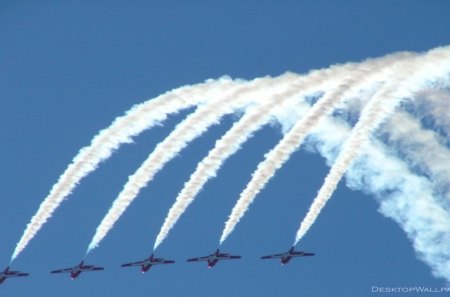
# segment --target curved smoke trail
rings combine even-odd
[[[397,69],[395,76],[390,78],[390,82],[373,97],[364,108],[358,121],[352,131],[348,140],[344,143],[343,147],[312,204],[307,214],[302,222],[296,235],[294,245],[306,234],[333,193],[338,183],[352,162],[357,156],[363,146],[368,142],[369,138],[384,120],[393,114],[396,108],[404,98],[409,97],[422,88],[426,82],[439,78],[447,74],[450,68],[450,49],[440,48],[429,52],[422,57],[417,57],[406,63],[402,64],[401,69]]]
[[[405,112],[399,111],[390,119],[386,123],[380,130],[386,139],[386,143],[391,147],[399,149],[399,153],[403,155],[403,159],[413,168],[429,178],[434,187],[443,191],[449,191],[447,184],[450,179],[450,168],[447,163],[441,161],[444,160],[450,160],[450,152],[445,145],[445,140],[437,133],[431,130],[424,130],[421,124],[410,114]],[[413,137],[403,137],[406,135],[413,135]]]
[[[253,98],[251,95],[258,92],[259,88],[266,88],[271,85],[277,86],[290,83],[289,79],[293,74],[286,74],[276,78],[272,78],[268,77],[260,79],[256,79],[250,82],[242,83],[240,87],[234,91],[225,92],[204,104],[177,126],[166,139],[157,145],[155,149],[132,176],[130,176],[128,181],[99,225],[87,249],[86,254],[99,245],[100,241],[104,238],[127,208],[132,203],[139,193],[142,188],[147,185],[165,164],[178,154],[181,150],[187,146],[189,142],[203,134],[212,124],[217,124],[222,116],[232,113],[252,103],[248,98]]]
[[[422,100],[421,105],[421,109],[426,112],[425,116],[431,117],[437,126],[441,129],[441,133],[445,135],[447,138],[450,137],[450,118],[448,115],[448,110],[450,110],[450,94],[448,91],[450,88],[450,80],[446,82],[440,82],[445,89],[436,90],[436,88],[433,88],[426,90],[420,94]]]
[[[154,246],[154,250],[161,244],[175,224],[209,179],[215,177],[217,172],[227,158],[240,149],[242,144],[252,136],[254,132],[269,122],[272,110],[276,107],[285,107],[286,103],[293,97],[293,94],[289,95],[289,93],[296,93],[299,91],[293,91],[291,86],[291,90],[277,95],[273,95],[266,99],[271,99],[268,103],[254,107],[249,111],[237,122],[233,126],[230,130],[217,141],[215,146],[202,161],[198,164],[196,169],[177,196],[175,203],[170,209],[162,227],[156,238]],[[267,90],[260,96],[268,96]]]
[[[179,194],[156,239],[154,249],[159,245],[208,179],[214,176],[228,156],[234,153],[260,127],[273,117],[282,125],[285,136],[258,166],[227,221],[219,243],[225,240],[258,193],[308,135],[308,141],[333,165],[296,236],[296,244],[311,226],[322,208],[331,196],[339,180],[346,172],[348,186],[353,189],[361,189],[375,195],[381,206],[380,211],[400,224],[411,240],[420,257],[431,266],[435,275],[450,280],[450,185],[449,149],[450,121],[448,115],[450,95],[450,47],[442,47],[417,57],[413,54],[401,53],[359,63],[349,63],[313,71],[303,76],[288,73],[275,79],[265,78],[247,82],[224,78],[217,81],[211,80],[199,85],[179,88],[133,108],[125,115],[116,119],[109,128],[99,132],[88,147],[82,149],[55,184],[26,229],[13,254],[11,262],[17,257],[62,201],[74,189],[81,179],[97,168],[100,162],[106,160],[121,143],[131,142],[132,137],[162,121],[170,114],[197,105],[197,110],[178,125],[172,133],[162,142],[129,180],[100,225],[87,252],[98,244],[128,205],[161,168],[193,139],[199,136],[225,114],[245,111],[242,116],[199,164]],[[294,95],[301,96],[324,94],[312,107],[302,101],[291,100]],[[351,119],[360,118],[353,126]],[[400,102],[401,111],[397,111]]]
[[[387,147],[377,139],[372,139],[365,146],[359,157],[353,162],[346,173],[347,186],[352,189],[362,191],[374,195],[380,204],[380,212],[398,223],[408,235],[420,257],[431,267],[435,276],[450,280],[450,252],[448,248],[450,244],[450,216],[444,204],[449,201],[446,194],[436,193],[432,179],[417,175],[409,169],[403,160],[392,154],[392,147]],[[319,152],[323,156],[332,164],[336,158],[336,148],[342,147],[352,131],[352,127],[335,118],[327,118],[314,132],[311,136],[310,142]],[[415,138],[417,134],[428,133],[422,129],[411,134],[404,134],[403,138]],[[424,156],[416,161],[420,163]],[[397,149],[403,149],[402,145]],[[440,159],[445,163],[446,159]],[[402,129],[402,127],[391,127],[396,128]],[[394,118],[399,115],[395,113]]]
[[[116,118],[109,127],[99,132],[92,140],[90,145],[81,149],[71,163],[53,186],[50,192],[41,204],[38,210],[27,226],[12,255],[11,262],[18,256],[49,218],[55,210],[61,203],[73,190],[82,179],[97,168],[99,164],[109,158],[113,152],[123,143],[128,143],[132,142],[132,138],[145,130],[166,119],[168,114],[175,113],[204,101],[210,96],[212,97],[216,96],[216,92],[220,93],[224,89],[232,88],[236,83],[230,79],[225,77],[217,81],[209,80],[204,83],[193,86],[186,86],[175,89],[143,103],[136,105],[123,116]]]
[[[338,78],[342,76],[355,67],[355,63],[348,63],[344,65],[336,65],[326,69],[315,70],[306,75],[295,78],[296,82],[286,90],[280,89],[278,93],[269,96],[266,88],[260,97],[264,98],[268,97],[268,103],[252,110],[241,118],[221,139],[217,141],[215,146],[201,162],[197,166],[196,170],[191,176],[189,180],[178,195],[174,204],[170,209],[161,229],[155,240],[154,249],[158,247],[166,237],[170,231],[204,185],[210,178],[214,177],[226,159],[235,152],[240,149],[241,145],[258,129],[268,121],[272,113],[277,109],[285,109],[284,104],[295,96],[300,97],[309,93],[333,86]],[[306,103],[300,102],[306,107]]]
[[[342,82],[334,89],[330,90],[313,105],[310,111],[304,118],[300,119],[276,146],[266,156],[265,160],[258,165],[256,171],[252,174],[252,178],[240,195],[239,199],[235,205],[226,223],[220,239],[220,245],[228,237],[247,210],[257,195],[280,167],[287,161],[289,157],[302,143],[304,139],[320,122],[324,118],[331,113],[336,105],[343,99],[346,94],[359,90],[364,83],[373,84],[374,80],[385,78],[380,73],[384,74],[383,70],[391,64],[411,57],[412,53],[399,53],[382,58],[369,60],[365,62],[358,64],[350,71],[346,72]]]

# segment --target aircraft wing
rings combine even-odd
[[[92,265],[82,265],[81,269],[84,270],[89,270],[95,267]]]
[[[30,274],[26,273],[22,273],[18,271],[11,271],[5,276],[10,277],[16,277],[27,276]]]
[[[120,265],[123,267],[140,266],[145,262],[143,261],[137,261],[139,262],[133,262]]]
[[[262,256],[261,259],[271,259],[276,258],[280,258],[285,254],[273,254],[275,255]]]
[[[239,259],[242,257],[240,256],[235,256],[231,255],[233,256],[228,256],[227,259]]]
[[[192,258],[187,260],[188,262],[199,261],[206,261],[210,258],[207,256],[202,257]]]
[[[93,271],[97,271],[104,270],[104,268],[102,267],[93,267],[89,270]]]
[[[67,269],[62,269],[51,271],[51,273],[68,273],[72,272],[73,268],[65,268]]]
[[[164,260],[160,263],[167,264],[171,264],[176,262],[172,260],[171,260]]]
[[[312,256],[316,255],[314,253],[300,252],[293,252],[292,255],[297,256]]]

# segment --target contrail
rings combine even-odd
[[[131,143],[133,137],[163,121],[171,114],[187,108],[198,107],[162,141],[129,179],[98,227],[87,250],[86,255],[99,244],[129,205],[162,168],[195,138],[200,136],[227,114],[242,114],[241,118],[216,142],[215,146],[199,164],[176,198],[155,241],[154,250],[161,244],[177,221],[209,179],[215,176],[227,158],[237,151],[260,128],[274,119],[281,124],[284,136],[257,167],[228,218],[220,240],[220,245],[230,235],[257,195],[296,149],[306,140],[333,164],[296,234],[294,246],[300,241],[310,228],[331,196],[342,177],[346,174],[348,187],[374,193],[380,204],[380,212],[399,223],[412,241],[419,256],[432,267],[434,275],[450,280],[450,198],[450,169],[447,162],[450,157],[449,141],[450,129],[449,111],[450,69],[450,46],[433,49],[426,54],[399,53],[358,63],[349,63],[312,71],[302,76],[290,72],[275,78],[265,77],[250,81],[236,80],[226,77],[216,80],[209,80],[197,85],[178,88],[135,106],[94,137],[89,145],[81,149],[57,181],[27,226],[11,257],[13,262],[65,198],[72,192],[81,180],[111,156],[122,143]],[[318,101],[310,107],[309,96]]]
[[[19,255],[48,219],[60,204],[72,191],[78,184],[80,180],[96,169],[101,162],[109,158],[113,152],[123,143],[128,143],[132,142],[132,137],[137,135],[143,131],[152,127],[167,118],[167,115],[200,103],[205,100],[210,96],[215,96],[224,89],[234,88],[235,82],[225,77],[218,80],[209,80],[204,83],[193,86],[186,86],[175,89],[143,103],[136,105],[132,108],[124,115],[115,119],[109,127],[99,132],[92,140],[90,145],[81,149],[72,162],[59,178],[57,183],[53,185],[51,191],[41,204],[38,210],[27,226],[12,255],[11,262]]]
[[[252,98],[253,92],[257,94],[260,88],[267,88],[271,85],[278,87],[278,84],[283,83],[289,84],[291,81],[284,79],[287,77],[292,77],[292,74],[286,74],[276,78],[264,77],[241,85],[236,91],[230,92],[224,92],[201,106],[176,127],[166,139],[157,145],[155,149],[138,169],[129,179],[98,227],[87,249],[87,253],[94,249],[107,234],[126,209],[138,195],[140,190],[150,182],[158,171],[170,160],[174,157],[191,141],[202,134],[213,124],[217,124],[222,116],[235,112],[237,109],[241,109],[252,102],[249,98]]]
[[[289,90],[278,94],[270,94],[265,90],[261,97],[268,96],[269,102],[253,108],[244,115],[240,120],[217,141],[215,146],[202,161],[198,164],[196,169],[177,196],[176,201],[169,211],[162,227],[156,238],[154,246],[154,250],[161,244],[178,220],[201,190],[208,180],[216,176],[217,172],[223,164],[227,158],[239,150],[242,144],[252,136],[254,132],[269,122],[272,110],[276,107],[279,108],[286,108],[287,103],[297,96],[300,86],[292,85]]]
[[[425,129],[411,114],[405,112],[399,111],[388,120],[381,130],[387,144],[391,147],[397,149],[404,159],[413,169],[417,170],[429,178],[435,189],[447,192],[449,191],[448,182],[450,179],[450,168],[446,162],[442,162],[442,160],[450,160],[450,150],[445,144],[445,140],[437,133],[432,130]]]
[[[391,82],[379,91],[375,95],[364,108],[358,121],[352,131],[349,138],[344,144],[342,149],[330,171],[304,219],[301,223],[296,235],[294,245],[303,237],[312,225],[331,196],[340,180],[353,160],[357,157],[360,150],[368,141],[373,131],[387,118],[394,113],[395,109],[399,104],[403,98],[407,97],[422,87],[426,81],[432,80],[443,76],[448,73],[450,60],[450,48],[441,48],[430,51],[422,57],[417,57],[412,61],[403,65],[398,71],[397,75],[391,78]]]
[[[196,170],[191,176],[188,182],[185,183],[184,187],[177,196],[176,201],[170,210],[159,233],[156,238],[154,246],[154,250],[158,247],[167,236],[170,231],[204,185],[210,178],[214,177],[226,159],[235,152],[240,149],[241,145],[258,129],[267,122],[276,109],[285,109],[285,103],[291,101],[293,96],[300,97],[310,92],[319,90],[325,86],[330,85],[330,81],[356,66],[353,62],[345,65],[336,65],[326,69],[315,70],[304,76],[298,77],[295,84],[291,85],[289,89],[272,95],[268,95],[267,89],[259,96],[264,97],[268,96],[269,102],[245,114],[221,139],[217,141],[215,146],[201,162],[197,166]],[[301,109],[308,108],[305,102],[300,101]]]
[[[369,60],[359,64],[352,70],[346,72],[343,78],[343,82],[320,98],[312,107],[309,113],[303,118],[297,122],[294,126],[275,147],[265,156],[265,160],[259,164],[250,181],[242,192],[227,221],[220,240],[220,245],[224,241],[233,230],[256,196],[275,173],[288,159],[291,154],[301,145],[304,139],[318,124],[322,119],[329,115],[334,108],[349,90],[356,91],[361,88],[362,82],[373,83],[374,79],[378,77],[383,78],[378,72],[382,70],[394,61],[403,60],[410,57],[412,53],[398,53],[382,58]],[[336,82],[342,82],[338,78]]]
[[[352,189],[374,194],[380,205],[380,212],[400,224],[413,244],[415,249],[421,259],[430,265],[436,277],[442,277],[450,280],[450,237],[450,217],[445,207],[438,203],[446,200],[436,193],[431,180],[417,175],[410,171],[402,160],[388,152],[393,148],[384,146],[379,140],[374,139],[367,143],[360,155],[352,164],[346,173],[347,186]],[[341,146],[348,139],[352,128],[347,124],[334,118],[329,117],[315,130],[310,139],[318,151],[331,163],[336,159],[336,148]],[[448,159],[441,159],[445,164]]]
[[[365,170],[366,182],[371,184],[363,185],[369,190],[375,192],[377,199],[381,204],[380,210],[384,215],[393,219],[401,225],[411,240],[420,258],[430,265],[435,276],[450,279],[450,253],[448,248],[450,243],[450,218],[445,206],[440,205],[437,201],[443,201],[443,198],[436,194],[430,181],[423,177],[415,176],[402,164],[396,164],[399,160],[390,160],[388,154],[372,158],[377,161],[367,161],[368,166],[358,161],[358,170]],[[372,149],[364,153],[371,157]],[[383,184],[391,188],[384,188]]]
[[[424,110],[432,116],[433,120],[438,128],[444,133],[446,137],[450,137],[450,117],[448,116],[448,112],[450,109],[450,81],[447,79],[447,84],[444,89],[440,89],[439,91],[433,90],[426,90],[423,95],[422,105]]]
[[[416,93],[414,101],[408,100],[404,104],[407,111],[399,110],[381,126],[375,137],[380,138],[402,158],[414,171],[418,171],[428,177],[436,190],[443,192],[450,192],[450,188],[447,184],[450,179],[450,168],[443,160],[450,159],[450,153],[445,134],[442,130],[445,130],[445,118],[440,121],[435,120],[448,111],[450,107],[450,95],[444,91],[446,87],[444,81],[439,81],[430,88],[426,86],[425,90],[421,90]],[[364,98],[364,94],[361,94],[346,105],[346,110],[339,113],[338,117],[344,116],[345,119],[354,118],[359,115],[363,106],[369,101]],[[429,125],[430,117],[432,117],[432,124],[437,132],[426,128]],[[442,89],[436,89],[438,85]],[[419,119],[414,118],[416,115]],[[424,121],[423,125],[420,121]]]

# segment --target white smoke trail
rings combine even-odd
[[[363,84],[371,84],[379,78],[382,79],[384,75],[380,75],[379,71],[396,61],[402,61],[407,58],[411,57],[412,53],[399,53],[382,58],[370,60],[361,63],[351,71],[347,71],[343,78],[343,82],[338,78],[335,79],[339,83],[338,87],[328,92],[314,104],[309,113],[297,123],[294,126],[274,148],[265,156],[265,160],[259,164],[250,181],[242,192],[227,221],[220,240],[220,245],[228,237],[257,195],[268,181],[283,164],[287,161],[289,157],[302,143],[304,139],[319,122],[329,114],[349,90],[353,92],[359,90]]]
[[[154,250],[161,244],[178,220],[201,190],[208,180],[216,176],[217,172],[223,164],[227,158],[239,150],[242,144],[252,136],[254,132],[269,122],[271,114],[274,108],[286,108],[287,103],[298,96],[300,86],[292,85],[288,91],[273,95],[265,89],[260,96],[263,97],[268,96],[269,102],[253,108],[244,115],[239,121],[234,124],[232,128],[217,141],[215,146],[202,161],[198,164],[196,169],[177,196],[175,203],[170,209],[162,227],[156,238],[154,246]]]
[[[242,85],[234,92],[224,92],[202,106],[176,127],[166,139],[157,145],[155,149],[133,175],[129,177],[128,181],[108,212],[99,225],[87,249],[87,253],[94,249],[107,234],[126,209],[138,195],[140,190],[150,182],[158,171],[170,160],[174,157],[191,141],[202,134],[213,124],[217,124],[221,117],[243,108],[250,103],[253,98],[252,94],[258,94],[260,88],[270,88],[270,86],[280,87],[280,85],[291,83],[286,78],[292,77],[292,74],[286,74],[276,78],[272,78],[268,77],[255,80]]]
[[[371,172],[382,170],[392,170],[390,173],[384,172],[377,177],[373,176],[367,179],[366,183],[374,183],[367,186],[376,192],[381,205],[380,209],[383,214],[393,219],[400,224],[413,242],[413,246],[418,253],[419,257],[429,264],[432,268],[434,276],[443,277],[450,281],[450,255],[448,248],[450,241],[450,218],[448,212],[436,201],[443,200],[434,194],[432,183],[423,177],[414,176],[403,164],[397,164],[396,160],[389,160],[388,154],[380,155],[378,159],[367,153],[366,154],[378,163],[376,164],[372,161],[360,162],[357,166],[364,167],[366,175],[371,175]],[[386,190],[375,187],[380,187],[383,182],[387,185],[392,185],[392,181],[399,182],[394,187],[395,191],[391,187],[390,192],[395,192],[389,195],[385,196]],[[371,166],[370,169],[365,166]],[[391,181],[387,181],[388,177]]]
[[[341,151],[330,171],[304,219],[301,223],[295,238],[294,245],[303,237],[312,225],[331,196],[340,180],[350,164],[357,156],[360,150],[367,142],[373,131],[387,118],[394,113],[395,109],[403,98],[411,96],[416,91],[422,89],[426,81],[432,81],[447,74],[450,68],[450,47],[448,48],[439,48],[428,52],[425,56],[416,58],[402,67],[385,87],[374,96],[364,108],[359,120],[352,131],[349,139],[345,142]]]
[[[41,204],[38,210],[31,220],[24,232],[15,249],[11,258],[11,262],[18,256],[49,218],[62,201],[70,194],[80,181],[83,178],[96,169],[101,162],[109,158],[113,152],[123,143],[128,143],[132,142],[132,137],[137,135],[143,131],[166,119],[168,114],[174,113],[207,100],[209,95],[212,97],[226,89],[234,87],[236,83],[228,78],[224,77],[217,81],[213,80],[209,80],[204,83],[193,86],[184,86],[163,94],[152,100],[136,105],[123,116],[116,118],[109,127],[99,132],[92,140],[90,145],[81,149],[72,162],[59,178],[57,183],[53,185],[51,191]]]
[[[411,114],[399,111],[381,128],[382,135],[386,135],[386,140],[390,147],[396,148],[407,162],[413,169],[418,170],[423,174],[429,178],[435,189],[439,189],[444,193],[449,191],[448,186],[448,182],[450,179],[450,168],[447,163],[441,160],[450,160],[450,150],[445,144],[445,139],[434,131],[425,129],[422,126]]]
[[[447,84],[441,88],[437,89],[433,88],[425,90],[419,94],[421,98],[420,107],[424,111],[432,117],[435,124],[445,135],[445,136],[450,137],[450,117],[448,116],[448,112],[450,109],[450,80],[447,80]]]
[[[261,98],[269,97],[270,101],[265,105],[258,107],[247,114],[228,131],[221,139],[216,142],[216,145],[208,154],[197,166],[196,170],[191,176],[188,182],[185,183],[184,187],[177,196],[176,201],[169,211],[169,212],[160,231],[155,240],[154,249],[158,247],[167,236],[170,231],[204,185],[210,178],[214,177],[225,160],[239,149],[244,142],[258,129],[269,120],[270,111],[273,115],[277,109],[285,113],[284,103],[291,100],[293,96],[301,97],[301,95],[307,95],[308,92],[317,91],[325,87],[329,87],[334,86],[336,78],[343,75],[348,71],[355,67],[356,63],[348,63],[344,65],[336,65],[327,69],[315,70],[304,76],[298,78],[296,83],[291,85],[289,89],[271,96],[266,88],[260,95]],[[307,108],[306,103],[300,102],[301,107],[297,107],[303,109]]]
[[[409,100],[405,102],[405,108],[408,112],[400,110],[398,111],[380,127],[380,132],[375,135],[382,137],[383,141],[387,143],[392,150],[397,150],[403,160],[407,162],[411,169],[425,175],[429,178],[435,189],[444,193],[450,193],[450,188],[447,184],[450,179],[450,168],[443,160],[450,159],[450,150],[446,138],[445,127],[446,120],[442,115],[448,111],[445,107],[449,107],[450,94],[447,90],[447,97],[445,90],[447,87],[444,81],[434,82],[432,88],[421,90],[416,93],[414,101]],[[343,117],[347,120],[358,117],[363,107],[369,100],[365,98],[364,92],[357,97],[353,98],[338,113],[334,113],[339,117]],[[431,126],[437,131],[426,129]],[[419,120],[413,118],[418,116]],[[370,94],[369,99],[374,93]]]
[[[417,176],[409,170],[403,161],[393,156],[389,152],[392,148],[388,148],[374,138],[371,142],[367,143],[364,150],[348,169],[346,173],[347,186],[352,189],[358,190],[375,195],[377,199],[381,204],[380,211],[386,216],[395,220],[405,230],[420,258],[430,265],[436,277],[442,277],[450,280],[450,236],[450,218],[448,212],[438,202],[443,200],[442,197],[437,196],[432,185],[432,180]],[[336,148],[340,147],[349,137],[351,129],[348,125],[332,118],[327,118],[315,130],[309,140],[323,156],[327,158],[328,163],[333,163],[336,158]],[[442,159],[445,164],[448,159]]]

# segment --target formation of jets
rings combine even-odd
[[[218,249],[210,255],[200,257],[187,259],[188,262],[206,261],[208,265],[208,268],[212,268],[221,260],[241,259],[241,256],[231,255],[227,253],[223,253]],[[146,272],[154,265],[171,264],[176,262],[172,260],[166,260],[162,258],[155,258],[152,253],[148,258],[140,261],[122,264],[121,267],[127,267],[140,266],[142,274]],[[68,268],[55,270],[51,271],[52,274],[61,273],[69,273],[72,280],[78,277],[83,272],[104,270],[104,268],[91,265],[85,265],[83,260],[78,265]],[[293,257],[314,256],[314,253],[299,251],[295,251],[293,246],[287,252],[260,257],[263,259],[272,259],[277,258],[281,259],[281,264],[283,265],[288,263]],[[0,272],[0,284],[4,282],[7,278],[27,276],[30,274],[17,271],[11,271],[9,265],[4,271]]]

